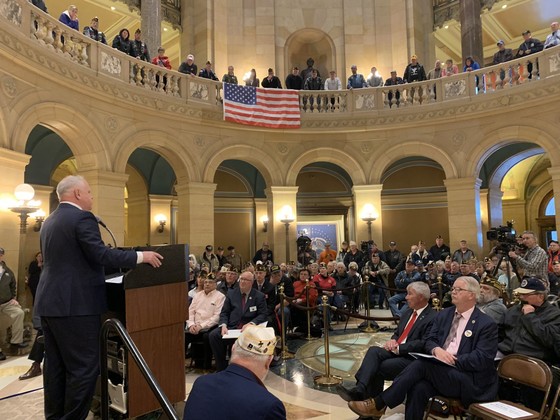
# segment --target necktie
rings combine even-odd
[[[244,292],[242,295],[242,312],[246,311],[245,310],[246,302],[246,295]]]
[[[417,312],[413,310],[413,313],[409,321],[404,330],[397,340],[397,344],[401,344],[407,337],[411,330],[416,320],[417,316]]]
[[[460,319],[461,319],[461,314],[457,313],[456,311],[449,333],[443,346],[443,347],[446,351],[447,349],[451,343],[456,337]]]

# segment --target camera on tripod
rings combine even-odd
[[[496,252],[501,252],[505,254],[512,250],[514,250],[517,245],[516,232],[513,228],[514,221],[506,221],[506,226],[500,226],[493,228],[486,232],[486,238],[491,241],[498,241],[497,245],[495,246]]]
[[[368,240],[370,241],[362,241],[360,245],[360,248],[363,253],[367,255],[370,255],[373,248],[374,242],[373,240]]]

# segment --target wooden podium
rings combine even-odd
[[[175,403],[185,400],[184,339],[184,327],[188,312],[187,288],[188,270],[188,246],[184,244],[147,248],[164,256],[162,267],[154,268],[147,264],[142,264],[125,274],[123,281],[125,300],[125,321],[127,330],[170,402]],[[128,358],[127,368],[128,388],[128,417],[135,417],[158,409],[160,406],[132,358]]]

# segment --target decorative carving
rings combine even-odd
[[[551,74],[556,73],[560,71],[560,53],[556,53],[555,55],[549,56],[549,71]]]
[[[455,147],[459,147],[460,146],[464,143],[465,139],[465,135],[462,133],[455,133],[452,138],[452,142]]]
[[[375,99],[373,95],[371,94],[355,94],[355,109],[358,110],[374,110],[375,108]]]
[[[117,131],[119,127],[119,123],[116,118],[112,117],[108,117],[105,121],[105,128],[110,132],[115,132]]]
[[[461,79],[463,80],[459,80],[444,84],[445,96],[447,98],[452,97],[456,97],[465,96],[467,92],[466,83],[466,79]]]
[[[111,74],[120,75],[121,73],[121,64],[120,59],[114,56],[111,56],[101,50],[101,69]]]
[[[361,148],[362,153],[367,154],[368,154],[371,152],[372,148],[372,144],[369,142],[363,142],[361,145],[360,150]]]
[[[15,80],[11,77],[4,77],[2,81],[2,88],[6,96],[10,97],[11,98],[15,97],[17,94],[17,88]]]
[[[0,3],[0,15],[2,16],[11,23],[17,26],[22,26],[22,9],[20,5],[16,1],[12,0],[5,0]]]
[[[202,148],[206,146],[206,142],[203,137],[199,136],[196,136],[194,139],[194,143],[200,148]]]
[[[195,82],[192,82],[188,85],[190,85],[190,97],[201,100],[208,101],[209,94],[208,93],[208,86],[204,84],[200,84]]]
[[[277,146],[277,148],[278,152],[282,154],[286,154],[289,150],[288,146],[284,143],[279,143]]]

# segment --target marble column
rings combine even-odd
[[[161,0],[141,0],[141,24],[142,38],[147,45],[150,53],[150,57],[157,57],[157,50],[162,43],[161,32],[162,13],[161,12]],[[131,34],[131,39],[133,39],[133,34]]]
[[[197,255],[201,255],[206,245],[214,242],[214,193],[216,188],[216,184],[184,181],[179,180],[175,188],[177,195],[178,204],[177,219],[177,243],[185,243],[189,244],[190,253]]]
[[[447,192],[450,247],[452,251],[458,248],[460,240],[467,240],[469,248],[471,248],[479,259],[482,255],[483,241],[481,218],[480,193],[481,179],[470,177],[469,178],[447,179],[444,182]]]
[[[552,167],[547,169],[552,179],[552,182],[554,197],[556,197],[555,202],[555,209],[556,217],[555,215],[556,223],[556,231],[560,226],[560,167]]]
[[[124,173],[118,173],[100,170],[80,171],[80,173],[89,183],[94,199],[92,212],[97,216],[101,218],[106,225],[112,232],[115,237],[117,247],[124,245],[125,227],[125,189],[128,175]],[[102,237],[105,243],[115,245],[109,233],[103,228],[101,228]]]
[[[173,196],[163,195],[149,195],[150,204],[149,227],[149,243],[153,245],[158,244],[171,244],[171,232],[173,228],[171,221],[171,207]],[[163,228],[163,232],[159,232],[160,225],[158,221],[156,220],[158,215],[162,215],[166,218],[166,223]]]
[[[468,56],[473,56],[475,61],[477,61],[482,67],[483,61],[482,25],[481,16],[481,5],[480,0],[462,0],[459,2],[460,8],[461,42],[463,60]]]
[[[279,263],[297,259],[297,248],[296,244],[297,234],[297,206],[296,199],[298,188],[297,186],[290,187],[286,186],[272,186],[265,190],[268,202],[268,213],[269,217],[268,232],[268,238],[270,246],[274,254],[274,261]],[[286,224],[280,221],[286,217],[285,211],[287,206],[291,207],[291,217],[294,221],[290,223],[288,230],[288,237],[286,234]],[[287,258],[287,249],[289,253],[289,258]]]
[[[354,208],[355,237],[348,238],[357,242],[368,240],[368,223],[362,220],[365,207],[371,205],[376,213],[376,220],[372,222],[371,226],[372,232],[372,238],[379,246],[379,248],[383,248],[382,223],[381,198],[382,184],[375,184],[371,185],[354,185],[352,189],[354,200]]]

